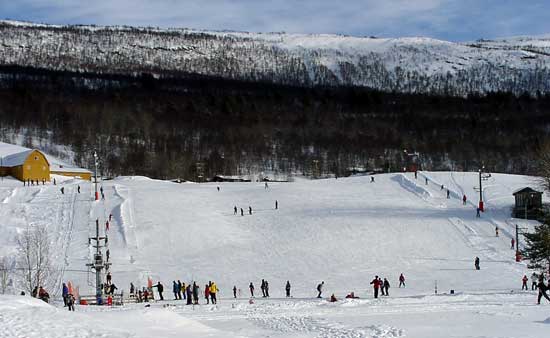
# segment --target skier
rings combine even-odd
[[[238,211],[237,207],[235,205],[234,207],[234,215],[237,215]]]
[[[195,283],[197,282],[193,282],[193,303],[196,305],[200,304],[199,303],[199,286]]]
[[[537,282],[538,276],[535,271],[534,273],[533,271],[533,274],[531,276],[532,286],[532,290],[536,290],[537,286]]]
[[[450,197],[450,191],[447,189],[446,195],[447,193],[447,199],[451,198]]]
[[[264,189],[268,189],[268,184],[269,183],[265,182]]]
[[[109,290],[109,294],[112,295],[114,294],[115,290],[117,290],[118,289],[114,283],[110,285]]]
[[[463,203],[463,205],[466,205],[467,199],[466,195],[464,194],[462,199]]]
[[[525,274],[522,279],[522,290],[528,290],[527,281],[528,283],[528,278]]]
[[[374,183],[375,181],[375,180],[374,176],[371,176],[371,180],[370,183]]]
[[[217,187],[217,191],[219,192],[220,191],[220,187],[218,185]]]
[[[265,281],[263,278],[261,284],[262,297],[264,298],[266,297],[265,286]]]
[[[497,225],[495,228],[495,236],[498,237],[499,237],[499,229]]]
[[[287,282],[285,288],[286,293],[286,297],[291,297],[291,286],[289,281],[287,279]]]
[[[416,180],[418,177],[418,173],[415,169],[414,176]]]
[[[324,285],[324,281],[321,282],[323,283],[318,284],[317,288],[318,294],[317,298],[322,298],[322,290]]]
[[[77,188],[77,192],[80,193],[80,185],[78,185]]]
[[[178,300],[178,289],[179,291],[178,285],[174,279],[173,284],[173,288],[174,300]]]
[[[476,256],[474,264],[475,264],[475,266],[476,270],[480,270],[480,261],[479,257]]]
[[[109,221],[106,221],[106,231],[109,231]]]
[[[233,289],[233,293],[235,300],[237,297],[237,289],[235,285],[234,285]]]
[[[480,210],[479,206],[476,210],[476,217],[479,218],[480,218]]]
[[[275,204],[275,208],[277,211],[278,207],[278,202],[276,199]]]
[[[252,298],[254,298],[254,286],[252,282],[250,282],[249,287],[250,293]]]
[[[209,303],[210,305],[210,286],[207,284],[205,284],[205,286],[204,295],[208,305]]]
[[[511,240],[511,249],[514,249],[515,247],[515,240],[513,237]]]
[[[182,298],[182,284],[180,280],[178,280],[177,285],[177,293],[178,297],[177,297],[180,301]]]
[[[192,285],[190,284],[188,284],[186,288],[187,300],[187,305],[192,305],[192,296],[193,298],[192,291]]]
[[[265,291],[266,297],[270,297],[269,294],[269,284],[267,280],[265,282]]]
[[[252,209],[250,205],[249,208],[249,215],[252,215]]]
[[[64,187],[61,187],[60,190],[63,195],[64,193]]]
[[[540,304],[540,301],[543,296],[550,302],[550,299],[546,292],[547,288],[548,288],[545,284],[543,279],[543,275],[541,274],[539,277],[539,281],[537,285],[537,286],[539,290],[537,304],[541,305]]]
[[[66,303],[67,301],[68,310],[74,312],[75,310],[74,306],[75,300],[74,296],[72,294],[68,294]]]
[[[184,301],[187,297],[186,296],[186,285],[183,281],[181,288],[181,291],[183,295],[183,296]]]
[[[217,304],[216,293],[217,295],[218,290],[217,286],[215,282],[212,282],[210,288],[210,293],[211,299],[213,304]]]
[[[384,277],[383,287],[385,290],[385,295],[388,296],[389,296],[389,291],[390,285],[389,281],[385,278]]]
[[[243,208],[240,208],[241,216],[244,216],[244,212]]]
[[[405,287],[405,278],[402,272],[399,277],[399,288],[401,288],[401,286]]]
[[[162,301],[164,300],[163,296],[162,292],[163,293],[164,288],[160,281],[159,280],[157,284],[153,286],[153,288],[157,288],[157,290],[159,294],[160,300]]]
[[[108,272],[106,276],[107,285],[108,284],[110,284],[112,279],[112,276],[110,272]]]
[[[68,306],[67,305],[67,297],[69,293],[69,291],[67,286],[64,282],[62,285],[62,295],[64,303],[64,307]]]
[[[106,251],[106,257],[107,263],[109,261],[110,255],[110,251],[108,248]]]
[[[378,279],[380,287],[381,295],[384,296],[386,295],[385,290],[384,284],[381,278],[379,277]]]
[[[135,287],[131,281],[130,286],[130,294],[134,294],[135,292]]]
[[[425,185],[428,185],[428,179],[426,176],[425,181]]]
[[[380,286],[380,281],[378,277],[379,276],[375,276],[375,277],[370,283],[372,286],[373,284],[374,294],[374,298],[378,298],[378,294]]]
[[[441,190],[445,189],[444,188],[444,185],[441,185]]]
[[[54,178],[53,180],[53,184],[56,185],[56,179]]]

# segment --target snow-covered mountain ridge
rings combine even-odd
[[[469,43],[457,43],[425,38],[391,38],[357,37],[323,34],[312,35],[279,33],[218,32],[187,29],[136,28],[123,26],[57,26],[8,21],[0,21],[0,65],[32,67],[58,71],[69,71],[110,74],[138,75],[145,72],[160,77],[176,77],[186,74],[195,74],[247,81],[264,81],[281,84],[304,86],[358,86],[396,92],[462,95],[495,91],[542,93],[550,91],[550,36],[509,38],[496,40],[481,40]]]

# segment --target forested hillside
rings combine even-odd
[[[329,86],[299,87],[260,82],[239,81],[188,74],[169,79],[156,79],[147,73],[137,76],[57,71],[12,66],[0,68],[0,117],[2,141],[15,142],[15,136],[23,134],[26,146],[41,139],[43,144],[66,145],[73,151],[76,164],[93,168],[91,153],[97,148],[105,172],[110,175],[138,174],[162,178],[197,178],[197,167],[207,177],[217,174],[235,174],[246,175],[269,171],[285,176],[290,172],[315,176],[333,173],[343,175],[352,167],[401,171],[407,158],[403,150],[419,152],[421,165],[427,169],[459,169],[476,170],[482,164],[493,171],[525,173],[533,169],[530,159],[550,129],[550,95],[521,96],[505,93],[461,97],[440,95],[389,93],[359,87]]]

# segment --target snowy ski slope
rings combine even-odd
[[[534,223],[510,218],[510,208],[513,204],[512,192],[525,186],[537,187],[532,177],[496,174],[483,183],[487,211],[478,220],[475,216],[477,173],[421,172],[416,180],[411,172],[377,175],[374,184],[366,177],[298,181],[290,183],[270,183],[266,190],[263,183],[178,184],[139,177],[123,177],[103,182],[106,200],[92,202],[93,188],[89,182],[64,180],[65,194],[61,195],[58,186],[23,187],[17,181],[6,179],[0,184],[1,255],[14,254],[16,234],[28,224],[46,224],[55,235],[53,239],[59,269],[65,270],[64,278],[80,286],[81,293],[93,293],[92,276],[83,271],[92,254],[87,239],[97,218],[104,224],[110,213],[113,217],[108,234],[111,253],[113,280],[118,287],[128,289],[128,284],[145,285],[148,276],[165,284],[165,298],[171,299],[171,280],[198,281],[202,287],[209,280],[217,281],[222,299],[218,306],[186,307],[175,301],[173,307],[162,309],[163,304],[154,304],[150,310],[132,304],[119,311],[78,307],[78,318],[106,319],[107,336],[118,337],[127,333],[139,337],[149,337],[158,320],[162,337],[185,336],[400,337],[482,336],[487,337],[542,337],[549,328],[548,304],[536,307],[534,292],[520,292],[521,276],[531,273],[524,263],[515,263],[510,241],[515,224],[532,227]],[[18,323],[20,330],[10,336],[30,336],[22,315],[32,318],[47,310],[31,302],[4,314],[0,323]],[[316,284],[325,280],[325,297],[333,293],[340,299],[353,290],[361,299],[332,304],[314,299]],[[374,301],[369,283],[375,274],[389,279],[391,297]],[[248,304],[248,283],[254,282],[257,294],[262,277],[270,281],[272,300],[257,299],[255,304]],[[284,299],[284,282],[291,280],[294,299]],[[51,320],[69,320],[63,309],[48,315]],[[407,288],[398,288],[397,278],[402,271],[407,279]],[[239,300],[230,300],[233,284],[241,290]],[[94,331],[85,323],[72,325],[89,334]],[[472,269],[475,255],[481,258],[481,271]],[[10,298],[0,298],[0,309],[14,300]],[[233,206],[244,209],[244,216],[233,214]],[[61,329],[45,337],[61,336],[68,331]],[[468,205],[462,205],[462,194],[468,195]],[[501,229],[500,237],[495,237],[495,225]],[[81,184],[82,194],[76,193],[76,184]],[[274,210],[275,200],[279,201],[279,210]],[[456,296],[444,295],[455,289]],[[438,295],[433,294],[437,283]],[[447,187],[451,198],[446,198]]]

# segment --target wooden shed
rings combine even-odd
[[[519,218],[530,219],[537,219],[540,215],[542,207],[542,192],[537,191],[529,187],[526,187],[521,189],[514,192],[513,195],[515,198],[515,205],[513,211],[513,217]]]
[[[45,155],[37,149],[33,150],[29,150],[9,155],[2,158],[0,172],[2,176],[10,175],[22,181],[33,180],[42,182],[43,180],[50,181],[50,165]]]

